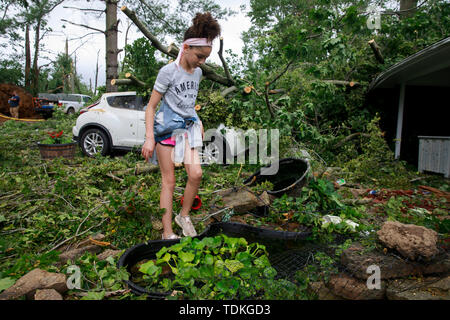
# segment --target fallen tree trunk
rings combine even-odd
[[[384,59],[382,55],[379,47],[373,38],[372,40],[368,41],[369,44],[378,62],[379,62],[382,64],[384,64]]]
[[[130,85],[134,84],[144,88],[146,88],[150,86],[146,83],[142,81],[130,73],[126,73],[125,75],[126,79],[112,79],[111,81],[111,85]]]
[[[111,85],[132,85],[133,83],[134,82],[130,79],[112,79],[111,81]]]
[[[232,86],[227,88],[222,91],[221,92],[221,96],[224,97],[225,97],[229,94],[233,92],[238,90],[238,87],[234,86]]]
[[[354,87],[360,86],[360,83],[352,81],[336,80],[320,80],[323,82],[332,84],[337,85],[341,85],[345,86]]]

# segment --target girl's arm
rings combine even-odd
[[[145,142],[142,148],[142,155],[146,161],[152,156],[155,146],[154,133],[153,129],[154,127],[154,119],[156,108],[162,97],[162,94],[153,89],[152,94],[146,109],[145,117],[146,127]]]

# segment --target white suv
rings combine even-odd
[[[116,92],[103,94],[99,101],[87,108],[82,109],[81,113],[77,120],[72,132],[75,140],[79,142],[80,147],[84,154],[91,157],[97,154],[105,155],[109,154],[112,150],[129,150],[141,148],[145,141],[145,113],[146,105],[141,97],[136,95],[136,92]],[[213,130],[213,134],[209,134],[200,153],[202,163],[205,164],[222,162],[225,158],[233,158],[240,153],[245,152],[245,143],[237,142],[233,135],[234,131],[221,125],[218,129]]]

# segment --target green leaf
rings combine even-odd
[[[112,256],[108,256],[110,257],[106,258],[106,260],[109,264],[114,266],[115,264],[114,258]]]
[[[184,252],[180,251],[178,255],[181,260],[186,263],[193,261],[193,260],[196,255],[190,252]]]
[[[267,256],[266,255],[262,255],[262,256],[254,260],[254,265],[260,269],[262,269],[266,267],[271,267],[270,262]]]
[[[212,255],[208,254],[206,255],[205,255],[204,259],[204,263],[208,265],[213,265],[214,263],[214,257]]]
[[[264,276],[267,278],[272,279],[276,276],[277,272],[273,267],[268,267],[264,269]]]
[[[244,264],[241,262],[237,260],[227,260],[229,259],[225,260],[225,266],[233,273],[234,273],[238,271],[244,267]]]
[[[158,259],[156,262],[156,264],[160,264],[167,263],[169,262],[172,256],[170,253],[166,253],[163,257]]]
[[[214,269],[212,265],[208,266],[203,265],[198,269],[199,271],[199,276],[204,279],[207,280],[212,279],[214,276]]]
[[[8,277],[6,278],[4,278],[0,279],[0,292],[6,289],[7,289],[13,285],[16,281],[17,280]]]
[[[105,291],[100,292],[96,292],[90,291],[92,292],[87,292],[89,293],[85,296],[80,299],[82,300],[101,300],[103,299],[105,295]]]
[[[246,266],[251,266],[252,257],[251,256],[248,252],[240,252],[235,256],[236,260],[238,260]]]
[[[140,266],[139,271],[150,276],[155,277],[156,277],[161,273],[162,269],[160,266],[157,266],[155,265],[153,260],[151,260],[145,263]]]

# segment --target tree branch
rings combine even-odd
[[[265,83],[265,92],[264,92],[266,104],[268,109],[270,113],[272,118],[274,118],[273,107],[270,103],[269,98],[269,86],[276,82],[280,77],[286,73],[290,66],[294,61],[294,59],[292,59],[286,66],[284,70],[273,79],[272,81],[268,82]]]
[[[126,78],[131,80],[138,85],[142,87],[146,87],[147,85],[146,83],[140,80],[136,77],[130,73],[126,73],[125,76]]]
[[[379,63],[384,64],[384,59],[382,55],[379,47],[375,41],[374,39],[373,39],[368,42],[378,62],[381,62]]]
[[[81,8],[74,7],[70,6],[63,6],[63,8],[72,9],[74,9],[82,11],[88,11],[104,13],[107,11],[105,10],[97,9]]]
[[[126,79],[112,79],[111,81],[111,85],[132,85],[134,84],[144,88],[148,87],[148,84],[140,80],[136,77],[130,73],[126,73],[125,75]]]
[[[105,34],[107,33],[103,30],[97,29],[83,24],[79,24],[63,19],[60,20],[68,23],[69,23],[73,25],[84,27],[88,29],[89,29]]]
[[[225,73],[226,76],[229,81],[234,84],[234,81],[230,74],[229,69],[224,58],[223,57],[223,37],[220,37],[220,47],[218,53],[220,59],[222,63]]]
[[[226,97],[229,94],[233,92],[238,90],[239,89],[235,86],[232,86],[227,88],[222,91],[221,90],[221,95],[222,97]]]
[[[135,12],[129,9],[125,6],[121,6],[121,10],[129,19],[133,21],[138,28],[144,35],[146,37],[151,41],[152,46],[153,46],[160,51],[171,57],[176,58],[176,55],[168,52],[168,48],[161,43],[136,16]]]
[[[111,81],[111,85],[115,86],[118,85],[132,85],[133,83],[134,82],[130,79],[112,79]]]
[[[175,31],[170,24],[164,19],[157,15],[149,4],[144,0],[139,0],[144,6],[148,8],[148,9],[152,14],[155,17],[159,20],[163,22],[167,28],[171,30],[171,32],[176,33],[176,29]]]
[[[178,54],[178,48],[172,47],[169,53],[169,48],[162,44],[148,29],[137,17],[134,11],[130,10],[126,6],[122,6],[121,10],[129,19],[133,21],[140,31],[150,40],[152,45],[157,49],[163,53],[173,58],[176,58]],[[199,67],[202,69],[204,76],[208,79],[219,83],[228,86],[234,85],[232,81],[216,73],[212,67],[206,64],[204,64]]]
[[[336,80],[319,80],[319,81],[327,83],[336,85],[340,85],[354,87],[360,86],[360,83],[352,81]]]

